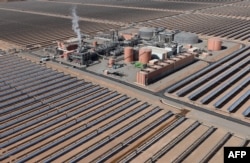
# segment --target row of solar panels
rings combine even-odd
[[[4,81],[4,87],[1,87],[2,92],[4,90],[9,91],[6,89],[14,88],[14,87],[23,85],[28,83],[35,82],[37,80],[39,80],[43,78],[57,74],[56,72],[52,71],[49,69],[45,70],[40,70],[36,72],[36,71],[31,72],[27,75],[23,76],[16,76],[12,78],[14,79],[9,79]]]
[[[243,48],[238,50],[227,56],[215,63],[210,66],[207,67],[198,72],[193,75],[192,75],[168,88],[166,91],[167,93],[171,93],[186,85],[191,82],[203,75],[206,74],[214,69],[218,67],[222,64],[226,62],[230,61],[230,58],[231,59],[238,56],[239,54],[244,52],[249,49],[250,49],[250,47],[248,46],[247,46]]]
[[[130,117],[137,112],[138,112],[147,107],[148,105],[149,104],[144,104],[134,110],[132,110],[118,118],[113,120],[96,130],[81,138],[73,143],[72,143],[68,145],[64,148],[56,152],[52,155],[48,157],[43,161],[48,162],[49,162],[63,154],[75,148],[85,142],[91,139],[116,125],[121,123],[126,119]],[[92,126],[105,120],[112,117],[113,115],[117,114],[122,111],[128,108],[132,105],[139,101],[136,100],[132,100],[126,104],[119,107],[109,112],[86,124],[87,128],[89,128]]]
[[[215,129],[212,125],[208,130],[193,143],[183,152],[172,162],[177,163],[181,162],[188,156],[203,142],[216,130],[216,127]]]
[[[243,104],[249,100],[250,94],[250,90],[249,90],[244,94],[236,101],[231,105],[228,109],[229,112],[233,112]],[[250,106],[248,106],[248,108],[242,113],[244,116],[248,116],[247,111],[248,110]]]
[[[147,160],[146,159],[145,163],[150,163],[155,162],[169,151],[177,144],[181,141],[194,130],[201,124],[197,121],[194,123],[186,129],[176,137],[158,151],[151,157]],[[216,128],[212,127],[209,129],[190,146],[178,157],[172,162],[178,162],[178,160],[182,160],[189,154],[195,149],[194,147],[201,144],[197,144],[202,142],[201,141],[201,140],[205,140],[215,129]]]
[[[20,59],[14,60],[13,58],[11,62],[11,59],[10,62],[6,61],[2,62],[0,62],[1,63],[0,68],[2,71],[0,73],[1,77],[3,75],[5,75],[9,73],[13,71],[11,70],[21,70],[22,68],[30,66],[29,61],[24,60]],[[2,59],[2,57],[0,58]],[[2,61],[4,60],[0,60]]]
[[[5,97],[1,97],[2,102],[3,101],[7,99],[6,98],[7,95],[9,98],[13,98],[19,95],[22,95],[19,93],[18,95],[17,91],[20,92],[22,92],[22,94],[36,90],[37,90],[46,86],[44,82],[49,81],[49,80],[54,81],[56,75],[57,78],[62,77],[63,77],[63,74],[61,73],[59,74],[50,70],[44,73],[48,74],[45,76],[44,76],[40,74],[44,72],[42,70],[42,72],[34,73],[35,76],[26,76],[22,78],[16,78],[16,80],[12,82],[16,82],[8,84],[12,87],[16,87],[14,88],[12,88],[1,93],[0,96],[5,96]],[[71,77],[67,77],[68,80]],[[65,80],[66,80],[66,78],[62,78]],[[20,81],[23,79],[25,81]],[[36,85],[39,84],[40,82],[40,85]],[[29,78],[28,79],[28,80],[25,79]],[[44,79],[41,79],[42,78]],[[29,80],[30,79],[32,80]]]
[[[4,82],[7,84],[3,87],[1,87],[1,92],[0,96],[5,96],[10,94],[20,89],[16,88],[16,87],[21,86],[27,83],[35,83],[36,79],[34,78],[39,77],[40,79],[40,75],[42,75],[44,73],[49,73],[48,69],[47,71],[43,69],[43,70],[36,68],[35,69],[31,71],[33,72],[29,71],[27,72],[28,74],[29,75],[21,74],[13,76],[14,80],[4,79]],[[51,76],[55,75],[55,73],[51,74],[47,74]],[[29,81],[24,81],[27,79],[33,79]],[[46,77],[45,75],[44,79]]]
[[[32,117],[34,117],[38,115],[54,108],[61,105],[58,103],[52,107],[49,104],[49,102],[43,102],[37,101],[37,103],[32,103],[34,104],[29,105],[10,113],[5,115],[6,116],[0,117],[4,120],[9,120],[0,128],[5,128],[23,121],[24,120],[26,120]],[[63,100],[61,99],[66,98],[70,95],[75,93],[79,93],[80,90],[84,91],[86,87],[84,86],[88,86],[91,85],[90,83],[89,85],[79,86],[79,87],[75,89],[71,89],[61,94],[58,94],[48,99],[49,100]],[[7,119],[17,116],[18,114],[18,117],[14,119],[10,120]],[[92,89],[91,91],[95,91],[99,89],[99,87],[96,87],[96,89]],[[49,96],[47,96],[43,98],[47,98]],[[69,100],[71,99],[67,99],[67,103]],[[26,114],[22,114],[25,113],[27,113]],[[68,89],[63,89],[66,90]],[[25,112],[30,112],[28,113]],[[62,89],[61,91],[63,91]],[[58,93],[57,91],[56,93]],[[39,106],[38,104],[39,102]],[[40,107],[41,106],[43,107]]]
[[[20,114],[29,111],[29,112],[34,110],[33,109],[37,108],[42,105],[45,105],[40,102],[36,103],[35,103],[20,109],[16,108],[12,108],[14,109],[18,109],[10,113],[5,115],[6,116],[0,117],[4,120],[7,120],[9,118]],[[58,103],[54,103],[53,107],[59,106],[63,103],[66,103],[76,99],[82,96],[90,93],[99,89],[99,87],[91,89],[92,90],[84,90],[84,88],[87,88],[92,85],[91,84],[87,84],[82,87],[80,87],[78,88],[78,92],[80,88],[82,88],[83,93],[80,93],[76,95],[57,102]],[[59,94],[60,92],[69,89],[71,85],[67,85],[66,87],[62,87],[67,89],[61,89],[63,88],[57,89],[56,89],[57,91],[53,92],[58,94],[57,96],[52,96],[54,97],[49,98],[49,100],[59,100],[61,98],[65,98],[65,96],[69,93],[74,93],[75,90],[71,90],[64,93]],[[77,82],[73,84],[72,85],[77,86]],[[46,101],[46,103],[49,103],[49,101]],[[51,106],[48,108],[52,108]],[[82,82],[79,83],[82,84]],[[8,124],[7,122],[6,126]],[[6,108],[9,109],[11,108]],[[43,110],[42,108],[41,111]],[[20,107],[19,105],[18,107]],[[18,118],[17,120],[19,120]],[[59,90],[61,91],[58,91]]]
[[[245,87],[249,85],[250,81],[250,78],[248,78],[245,80],[237,86],[235,87],[229,92],[215,103],[214,105],[216,108],[220,108],[221,107],[228,101],[232,98]],[[246,92],[230,106],[228,109],[229,112],[234,112],[243,104],[248,100],[249,100],[250,92],[249,90]],[[246,117],[250,115],[249,108],[249,106],[242,114]]]
[[[35,73],[30,73],[29,75],[18,77],[20,78],[14,78],[13,80],[9,81],[9,84],[13,87],[14,87],[30,83],[35,82],[38,80],[39,80],[55,75],[60,73],[53,71],[49,69],[44,69],[46,70],[39,71]],[[62,74],[61,72],[60,74]]]
[[[1,133],[1,136],[7,136],[11,134],[15,133],[22,130],[23,129],[39,123],[47,119],[52,118],[60,113],[62,113],[84,103],[88,102],[88,101],[100,96],[109,92],[107,89],[105,89],[101,91],[88,97],[89,98],[84,98],[65,106],[60,108],[61,109],[55,109],[52,111],[48,113],[43,114],[36,118],[27,122],[17,126],[6,131]],[[57,117],[57,123],[68,118],[66,117],[72,116],[68,114],[72,114],[72,109],[71,112],[67,113],[67,115],[62,115]],[[80,112],[83,111],[87,108],[90,108],[86,106],[83,107],[78,109],[78,111],[73,114],[76,114]],[[61,101],[65,102],[64,101],[70,102],[73,100],[71,99],[67,98]],[[95,104],[93,103],[98,103],[101,99],[97,100],[90,104],[93,105]],[[37,129],[32,130],[33,132],[40,127],[44,128],[41,126],[38,127],[35,128]],[[106,95],[105,99],[110,97]],[[117,95],[113,93],[112,95],[114,96]],[[62,105],[60,102],[59,106]],[[77,95],[80,97],[81,97],[79,94]],[[75,98],[76,97],[72,98],[75,99]],[[50,121],[51,122],[54,120]]]
[[[241,78],[249,73],[249,67],[248,69],[247,67],[243,69],[237,73],[236,73],[228,80],[222,84],[217,89],[210,93],[202,99],[201,98],[201,103],[205,104],[210,102],[211,100],[217,96],[226,89],[232,85],[236,82]]]
[[[54,74],[49,76],[45,76],[42,78],[41,76],[41,78],[28,83],[24,83],[26,84],[16,86],[17,89],[21,89],[24,90],[28,88],[33,88],[30,90],[29,91],[37,90],[37,88],[45,87],[46,85],[44,84],[48,84],[47,85],[48,86],[64,80],[66,80],[72,78],[68,76],[64,76],[64,74],[60,73],[58,74]]]
[[[3,82],[0,82],[0,89],[5,86],[7,85]]]
[[[212,148],[200,162],[209,162],[209,161],[215,154],[218,150],[222,148],[225,143],[231,138],[232,134],[233,133],[227,132],[229,133],[226,133],[224,137]]]
[[[96,103],[91,103],[91,106],[89,105],[82,107],[74,112],[73,114],[70,112],[66,114],[64,114],[40,126],[38,126],[29,131],[27,131],[18,136],[11,139],[10,139],[2,144],[1,147],[5,147],[16,142],[29,136],[45,129],[65,120],[70,117],[77,115],[82,112],[95,106],[103,102],[113,98],[118,95],[116,92],[115,92],[103,97],[95,102]],[[63,110],[62,108],[60,111],[60,112],[57,110],[51,112],[44,117],[47,119],[61,112],[65,111],[65,109],[69,109],[66,105]],[[22,146],[19,146],[19,148],[15,148],[17,149],[6,153],[1,159],[3,159],[20,151]],[[30,121],[29,122],[29,125],[33,125],[30,123],[37,124],[37,120],[36,118],[34,122]],[[107,93],[107,92],[106,88],[105,90],[101,91],[103,93]],[[121,100],[118,100],[117,102],[118,104]],[[21,129],[19,125],[17,129]],[[125,101],[124,97],[121,99]],[[77,105],[79,105],[78,103]],[[110,107],[110,104],[109,105]]]
[[[76,79],[68,76],[63,76],[63,74],[59,74],[61,75],[54,75],[48,78],[43,78],[45,79],[38,80],[35,82],[30,83],[22,86],[18,86],[13,89],[17,90],[11,94],[6,95],[10,98],[9,101],[13,98],[17,98],[21,96],[19,95],[24,95],[22,96],[28,95],[29,97],[35,94],[37,94],[37,91],[35,90],[40,90],[52,85],[54,86],[59,83],[70,79],[70,81],[76,81]],[[8,101],[5,103],[1,104],[3,108],[3,106],[9,105]],[[5,95],[5,97],[1,97],[1,99],[7,100]],[[17,94],[17,91],[21,92],[21,94]],[[36,93],[33,92],[36,91]],[[30,93],[31,92],[33,93]]]
[[[209,90],[213,89],[216,86],[232,75],[236,73],[238,70],[239,69],[244,67],[248,62],[247,60],[243,60],[237,64],[239,64],[240,65],[235,65],[229,68],[221,74],[217,76],[211,80],[207,82],[199,89],[197,90],[192,94],[188,97],[191,100],[195,100],[197,99],[204,94]]]
[[[8,85],[6,85],[6,89],[5,87],[3,92],[3,87],[1,87],[2,91],[1,89],[0,97],[1,95],[3,99],[2,101],[6,101],[7,99],[11,99],[20,96],[20,95],[25,93],[26,92],[20,90],[26,88],[30,87],[30,85],[22,85],[25,83],[19,83],[21,78],[21,80],[26,78],[31,76],[30,75],[30,74],[26,76],[27,75],[22,74],[19,76],[14,75],[13,78],[16,80],[10,81],[12,80],[5,79],[5,83],[8,83]],[[34,70],[31,70],[35,73],[41,71],[41,69],[38,69],[38,68]],[[4,107],[6,104],[0,103],[1,107]],[[29,82],[34,85],[34,84],[39,81],[35,81],[33,82]],[[27,72],[25,73],[31,73],[29,72],[31,71]],[[32,78],[35,78],[33,75]],[[53,74],[50,75],[53,76]],[[8,101],[7,103],[8,106]],[[10,78],[9,76],[8,78]],[[22,76],[23,75],[25,76]]]
[[[34,70],[28,69],[29,70],[29,74],[32,74],[36,72]],[[13,78],[10,77],[8,79],[12,80],[11,79],[14,79],[12,82],[16,82],[17,81],[16,78],[14,79],[14,77]],[[24,86],[32,86],[28,84],[23,86],[23,88]],[[33,98],[32,101],[29,101],[27,100],[26,102],[33,102]],[[92,104],[87,107],[95,106]],[[35,89],[34,88],[30,91],[37,90],[37,89]],[[33,122],[32,121],[28,123],[32,124]],[[27,137],[27,135],[25,134],[22,135],[23,136],[23,135]],[[17,74],[17,73],[12,73],[14,75]],[[37,85],[34,82],[33,85]],[[39,83],[36,78],[37,83]],[[23,71],[20,71],[18,73],[19,73]],[[21,77],[21,75],[17,77]],[[35,88],[38,88],[38,87],[35,87]],[[50,109],[47,107],[47,109]],[[26,71],[27,69],[25,69]],[[24,73],[25,76],[25,73]],[[27,72],[26,72],[27,73]],[[52,79],[52,78],[51,79]],[[19,80],[20,81],[20,80]],[[23,82],[24,83],[24,82]],[[107,99],[106,99],[107,100]],[[41,104],[41,103],[40,103]],[[25,117],[26,118],[26,117]],[[58,118],[59,119],[59,118]],[[35,121],[34,122],[35,122]],[[36,122],[37,123],[37,122]],[[27,127],[27,126],[26,126]],[[48,126],[47,126],[48,127]],[[16,130],[15,130],[16,131]],[[1,135],[2,136],[2,135]],[[23,138],[23,137],[22,137]],[[20,140],[20,139],[19,139]]]
[[[126,104],[119,107],[110,112],[107,113],[81,126],[62,136],[57,138],[56,140],[51,142],[44,147],[34,151],[30,153],[31,154],[27,157],[21,158],[21,162],[29,159],[63,142],[81,133],[90,128],[94,125],[103,121],[108,118],[109,118],[125,109],[126,109],[137,102],[139,101],[135,100],[132,100]],[[75,125],[90,117],[94,115],[93,113],[96,112],[100,112],[100,110],[110,108],[112,104],[113,106],[127,99],[127,96],[123,96],[113,101],[111,105],[110,106],[110,102],[97,109],[92,111],[93,112],[86,117],[86,114],[82,115],[85,117],[78,118],[73,122],[65,124],[59,127],[59,131],[57,128],[56,133],[46,133],[47,137],[48,137],[55,134],[65,130],[66,129]],[[104,126],[94,131],[80,139],[77,140],[77,142],[71,144],[53,154],[52,156],[47,158],[46,162],[50,162],[48,159],[53,159],[58,156],[62,155],[62,152],[69,151],[66,149],[71,148],[73,148],[79,145],[79,143],[83,143],[99,134],[105,130],[101,130]],[[123,117],[123,118],[119,120],[115,119],[116,123],[112,123],[114,122],[112,121],[108,123],[113,125],[109,125],[109,129],[110,128],[117,124],[122,122],[125,119],[131,116],[133,114],[127,114],[127,117]],[[41,140],[37,140],[35,141],[39,141]],[[141,108],[142,109],[145,107]]]
[[[49,99],[54,98],[60,95],[64,95],[65,98],[69,93],[70,95],[70,92],[74,93],[74,92],[76,93],[89,87],[94,86],[90,83],[87,83],[83,81],[78,81],[71,84],[67,85],[66,85],[58,89],[56,89],[34,97],[35,99],[40,100],[44,103],[48,103],[49,100]],[[47,99],[48,101],[46,101]]]
[[[224,58],[216,63],[189,77],[166,90],[170,93],[178,89],[192,81],[196,79],[196,81],[184,88],[177,92],[177,96],[183,96],[187,94],[197,88],[197,87],[202,85],[202,87],[191,94],[188,98],[191,100],[196,100],[213,88],[219,84],[221,86],[211,92],[209,92],[206,96],[201,99],[201,103],[206,104],[210,102],[220,94],[230,87],[236,82],[238,81],[249,73],[249,46],[241,49]],[[216,102],[214,105],[217,109],[221,107],[233,97],[241,90],[249,84],[249,78],[247,78],[227,94]],[[248,97],[248,93],[235,101],[233,105],[228,108],[228,112],[234,112],[245,102]],[[245,116],[249,116],[247,109],[242,114]],[[227,82],[221,83],[225,78]],[[202,78],[197,79],[200,75]],[[211,77],[213,79],[208,81]]]
[[[17,61],[17,63],[7,63],[11,65],[6,65],[5,63],[5,67],[2,67],[1,69],[2,71],[0,75],[2,76],[0,77],[5,77],[12,76],[12,75],[24,72],[26,70],[27,72],[30,68],[34,67],[32,68],[38,68],[42,66],[36,65],[31,64],[29,61]],[[42,68],[44,68],[43,66]]]
[[[50,137],[62,131],[64,131],[69,128],[84,120],[83,118],[80,122],[80,120],[77,120],[77,121],[74,119],[60,126],[55,129],[48,132],[45,133],[47,134],[43,134],[19,146],[13,150],[7,153],[6,157],[12,154],[14,154],[22,150],[40,142],[45,139]],[[75,130],[63,136],[61,141],[60,142],[58,138],[56,142],[56,144],[60,143],[82,132],[87,128],[91,127],[86,124],[85,123],[84,127],[78,128]],[[113,104],[117,104],[127,99],[127,96],[121,96],[123,97],[116,99],[114,102],[113,100]],[[102,110],[104,106],[107,108],[106,109],[110,107],[110,104],[109,104],[102,106],[101,108]],[[46,145],[54,144],[52,145],[55,146],[55,141],[54,141],[49,144]],[[85,118],[89,118],[94,115],[89,115],[89,116]],[[97,112],[98,110],[99,109],[95,110],[92,112]],[[99,121],[103,121],[105,119],[103,119]],[[69,117],[68,115],[67,117]],[[51,145],[50,147],[52,147]]]
[[[10,80],[23,76],[28,75],[32,73],[34,73],[38,71],[46,70],[46,68],[44,67],[42,67],[38,65],[30,65],[28,64],[26,68],[19,69],[14,71],[12,71],[3,75],[1,75],[1,81],[9,82],[7,81]]]
[[[125,133],[136,126],[141,123],[146,119],[152,116],[156,113],[160,111],[161,110],[157,107],[145,114],[134,120],[128,124],[127,124],[118,130],[112,133],[108,136],[90,146],[86,149],[82,151],[69,160],[67,161],[70,162],[76,162],[98,149],[104,145],[115,139],[117,137]]]
[[[59,79],[61,80],[56,80],[61,82],[56,82],[53,84],[48,84],[50,85],[46,86],[47,83],[42,84],[34,87],[21,90],[19,90],[23,93],[22,95],[4,102],[3,101],[0,105],[0,107],[7,107],[1,110],[0,111],[2,113],[6,113],[11,111],[13,110],[6,106],[15,105],[19,105],[18,102],[20,102],[24,100],[25,99],[33,98],[34,102],[35,100],[33,96],[41,95],[40,94],[48,92],[54,89],[58,89],[62,87],[63,86],[68,85],[68,84],[76,82],[77,80],[76,78],[72,78],[68,76],[64,78]],[[15,106],[14,108],[16,108]]]
[[[12,65],[7,63],[17,63],[17,62],[22,60],[22,59],[13,55],[6,55],[8,54],[1,56],[0,64],[1,62],[0,68],[3,68],[7,66],[5,65],[9,66]],[[24,59],[23,61],[25,61]]]
[[[219,81],[226,77],[220,76],[217,75],[220,74],[225,74],[225,76],[230,75],[230,73],[234,72],[235,71],[239,68],[246,65],[249,61],[249,60],[242,58],[246,58],[249,54],[249,52],[247,53],[242,53],[238,55],[238,56],[223,64],[216,68],[217,69],[212,70],[206,74],[205,74],[198,79],[190,85],[187,87],[182,89],[178,92],[177,93],[178,96],[184,96],[190,92],[197,88],[197,86],[203,85],[203,84],[207,82],[207,80],[213,78],[217,78],[215,79]],[[228,72],[227,73],[227,74],[224,73]],[[234,67],[231,67],[232,66]]]
[[[138,156],[141,152],[145,150],[150,146],[160,139],[160,138],[164,136],[175,128],[183,122],[186,120],[184,119],[186,118],[182,117],[178,119],[170,125],[165,128],[160,132],[155,135],[138,147],[133,151],[132,151],[123,158],[118,162],[127,162],[131,161],[134,157]]]

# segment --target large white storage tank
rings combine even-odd
[[[152,38],[154,35],[154,33],[156,29],[155,28],[147,27],[143,27],[139,29],[139,34],[140,38],[145,39],[143,40],[148,40],[152,39]]]
[[[175,34],[174,39],[175,42],[182,44],[194,44],[198,43],[198,36],[196,34],[188,32],[182,32]]]

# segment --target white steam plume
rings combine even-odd
[[[76,34],[78,39],[78,44],[80,47],[81,43],[81,34],[78,21],[79,21],[79,18],[76,13],[76,6],[73,6],[72,11],[72,28]]]

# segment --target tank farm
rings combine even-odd
[[[60,0],[10,1],[0,1],[0,137],[0,163],[63,162],[104,163],[170,163],[211,162],[222,163],[224,159],[224,147],[250,147],[250,77],[249,72],[250,50],[250,1],[246,0],[133,0],[108,0]]]

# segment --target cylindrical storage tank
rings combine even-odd
[[[196,34],[188,32],[181,32],[174,35],[174,41],[178,43],[185,44],[194,44],[198,43],[198,36]]]
[[[134,52],[134,49],[131,47],[125,47],[124,50],[124,61],[125,63],[129,63],[134,61],[134,54],[133,56]]]
[[[140,49],[139,52],[139,62],[143,64],[147,64],[149,61],[150,59],[151,61],[151,56],[152,50],[149,48],[144,47]]]
[[[109,67],[112,67],[114,65],[115,61],[115,59],[111,57],[110,59],[109,57],[109,64],[108,62]]]
[[[143,27],[139,29],[139,34],[140,38],[141,38],[145,40],[149,40],[153,37],[155,29],[156,28],[145,27]]]
[[[174,34],[171,32],[165,32],[165,42],[167,43],[171,43],[174,39]]]
[[[160,42],[165,42],[165,32],[160,32],[158,37]]]
[[[208,39],[208,43],[207,46],[208,50],[215,51],[221,50],[222,45],[222,41],[218,38],[212,38]]]

